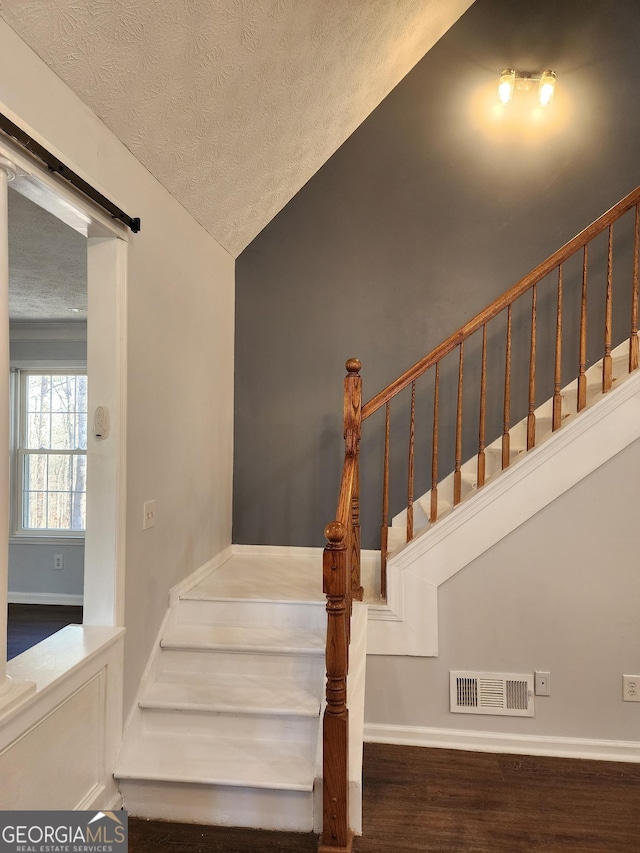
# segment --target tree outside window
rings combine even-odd
[[[86,375],[31,372],[23,371],[21,379],[22,402],[20,424],[19,472],[21,503],[20,527],[22,531],[84,531],[86,523],[87,380]]]

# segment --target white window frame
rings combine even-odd
[[[10,496],[10,542],[19,542],[23,544],[49,544],[63,541],[68,544],[77,544],[84,543],[86,530],[71,530],[47,528],[23,528],[24,458],[25,432],[26,428],[24,386],[27,375],[87,375],[87,362],[23,362],[11,362],[11,473]],[[88,448],[84,453],[86,457]]]

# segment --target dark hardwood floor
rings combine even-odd
[[[449,851],[459,853],[513,853],[517,851],[557,851],[625,853],[640,851],[640,764],[635,764],[479,753],[366,743],[364,769],[364,834],[354,842],[354,853],[415,853],[419,851]],[[137,820],[129,820],[129,853],[155,853],[160,850],[181,853],[304,853],[317,850],[317,837],[311,834],[294,834]]]
[[[79,606],[71,606],[28,604],[8,604],[7,638],[7,659],[10,660],[20,654],[67,625],[72,624],[82,624],[83,608]]]

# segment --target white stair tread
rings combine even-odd
[[[320,700],[293,679],[279,678],[266,678],[258,675],[226,676],[218,675],[208,679],[171,680],[165,679],[157,681],[146,690],[139,702],[140,708],[249,714],[275,714],[318,717],[320,710]]]
[[[303,602],[324,604],[326,600],[322,588],[322,560],[320,555],[284,555],[241,553],[233,555],[219,568],[190,590],[180,595],[182,600],[200,600],[205,599]]]
[[[166,631],[160,644],[163,649],[216,650],[241,652],[315,654],[324,653],[326,639],[304,629],[284,628],[273,626],[256,626],[190,624],[186,623],[170,626]]]
[[[300,744],[289,744],[285,742],[234,738],[190,737],[163,734],[155,736],[146,735],[137,739],[135,746],[121,755],[114,775],[120,779],[149,780],[197,784],[203,784],[301,791],[312,791],[315,769],[315,743],[306,752]]]

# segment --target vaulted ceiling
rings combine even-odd
[[[298,191],[470,5],[471,0],[223,0],[0,0],[0,15],[78,95],[220,244],[236,257]]]

